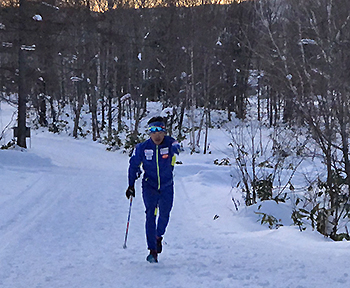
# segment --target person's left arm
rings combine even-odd
[[[134,186],[136,179],[140,177],[142,171],[141,171],[140,167],[142,163],[141,150],[140,144],[137,144],[135,148],[131,157],[129,161],[128,178],[128,182],[129,186],[126,193],[127,199],[131,196],[135,197],[135,191]]]

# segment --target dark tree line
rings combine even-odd
[[[149,3],[133,3],[140,9],[134,9],[125,3],[111,1],[107,3],[109,8],[103,13],[94,12],[91,8],[96,6],[90,1],[79,1],[73,2],[55,1],[47,2],[22,0],[24,15],[20,15],[18,7],[14,4],[2,6],[0,20],[3,26],[0,33],[3,46],[0,52],[1,86],[2,92],[7,94],[16,92],[21,79],[25,79],[25,94],[27,105],[36,108],[40,125],[51,125],[56,131],[59,112],[68,103],[74,107],[75,121],[73,136],[77,138],[79,129],[79,119],[82,107],[85,103],[89,104],[92,120],[93,140],[100,138],[99,130],[107,129],[109,138],[111,138],[113,129],[119,131],[123,130],[122,115],[128,114],[135,121],[132,133],[136,138],[139,127],[139,122],[146,114],[146,101],[161,101],[165,107],[179,107],[180,113],[178,127],[180,136],[184,109],[191,107],[205,107],[206,113],[210,113],[210,109],[227,109],[230,118],[233,111],[243,119],[247,87],[248,72],[251,64],[250,53],[239,41],[248,36],[252,12],[250,3],[240,4],[234,2],[229,5],[205,5],[197,6],[193,3],[186,3],[187,7],[180,7],[178,3],[159,4],[156,8],[141,8],[150,7]],[[20,54],[24,61],[20,76],[16,73]],[[98,108],[102,110],[102,119],[100,123],[96,120]],[[22,35],[21,44],[17,41],[20,30]],[[18,45],[26,47],[18,53]]]

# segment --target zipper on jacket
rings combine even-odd
[[[157,170],[158,186],[158,190],[160,190],[160,179],[159,166],[158,153],[159,155],[158,150],[158,145],[156,145],[156,164]]]

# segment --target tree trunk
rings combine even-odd
[[[18,62],[19,68],[18,91],[18,117],[17,140],[17,145],[21,147],[26,148],[26,91],[25,84],[26,64],[24,52],[25,52],[22,48],[24,39],[25,22],[24,24],[25,19],[24,14],[25,9],[24,5],[26,4],[25,0],[19,0],[19,16],[20,14],[19,21],[20,21],[19,26],[19,39]]]
[[[112,106],[112,101],[113,103],[112,98],[111,91],[108,91],[108,117],[107,115],[108,121],[108,139],[112,139],[112,111],[113,107]]]
[[[182,137],[182,128],[185,111],[185,108],[186,104],[184,100],[182,102],[181,100],[180,107],[180,113],[178,123],[178,138],[181,139]]]
[[[196,148],[195,137],[195,111],[196,107],[195,90],[194,70],[194,60],[193,45],[190,52],[191,66],[191,85],[190,100],[191,98],[190,105],[190,112],[191,110],[190,117],[190,122],[191,128],[190,126],[191,131],[190,135],[191,143],[191,153],[195,152]]]
[[[73,137],[76,138],[78,137],[79,122],[80,118],[81,111],[83,104],[82,86],[82,82],[78,81],[80,82],[76,82],[77,88],[77,100],[75,104],[74,111],[75,114],[73,132]]]
[[[91,113],[92,129],[92,133],[93,141],[95,141],[100,137],[98,125],[97,114],[97,100],[96,93],[97,93],[94,88],[92,91],[88,91],[91,93],[90,98],[91,99],[90,102],[91,102],[90,107]]]

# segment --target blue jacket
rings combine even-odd
[[[160,145],[156,145],[150,138],[143,143],[137,144],[131,157],[129,163],[129,167],[128,176],[129,186],[133,186],[141,172],[140,167],[142,166],[144,173],[143,180],[143,184],[148,185],[154,189],[158,189],[164,188],[173,184],[173,171],[176,158],[175,154],[179,154],[180,146],[176,140],[169,136],[165,136],[163,141]]]

